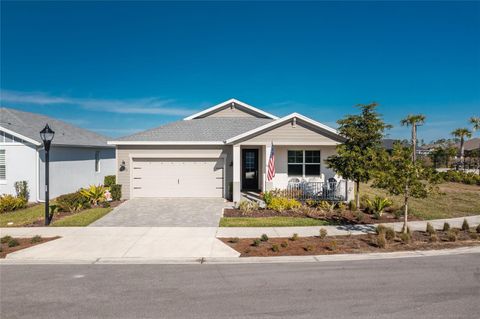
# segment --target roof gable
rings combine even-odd
[[[226,140],[225,143],[229,144],[233,144],[249,140],[256,141],[260,141],[272,140],[280,138],[289,139],[293,142],[309,142],[319,138],[319,134],[322,138],[318,142],[332,143],[337,144],[343,142],[344,138],[334,129],[316,121],[297,113],[293,113],[284,117],[271,122],[262,126],[246,132]],[[256,137],[263,136],[260,140]]]
[[[190,120],[209,117],[250,117],[272,119],[278,119],[278,117],[259,109],[252,106],[248,104],[235,99],[230,99],[230,100],[220,103],[214,106],[192,115],[183,119],[186,120]]]

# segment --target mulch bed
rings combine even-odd
[[[20,244],[14,247],[9,247],[7,243],[0,244],[1,249],[0,250],[0,258],[5,258],[7,254],[20,250],[41,244],[50,241],[60,238],[61,237],[55,236],[57,237],[52,237],[44,238],[42,237],[37,240],[39,241],[32,242],[32,238],[13,238]]]
[[[321,255],[355,253],[365,253],[422,250],[443,249],[480,245],[480,234],[477,234],[478,238],[475,239],[471,237],[470,233],[463,231],[457,231],[457,240],[454,242],[448,240],[446,232],[441,231],[437,231],[438,241],[434,242],[430,239],[430,235],[425,232],[419,232],[417,231],[412,233],[412,241],[409,243],[404,243],[399,237],[398,232],[396,238],[389,241],[385,248],[380,248],[376,243],[376,234],[360,235],[334,236],[328,236],[322,240],[320,237],[299,237],[295,241],[291,238],[270,238],[266,241],[262,241],[258,247],[253,245],[254,238],[243,239],[221,238],[224,243],[241,253],[241,257],[266,256],[288,256],[311,255]],[[271,248],[275,246],[280,250],[276,252]]]
[[[63,219],[63,218],[77,214],[82,212],[83,210],[82,211],[72,212],[56,212],[53,217],[52,222]],[[45,222],[44,218],[41,218],[30,224],[23,225],[22,227],[45,227]],[[121,200],[119,201],[114,201],[110,202],[110,208],[115,208],[127,200]],[[101,208],[104,206],[100,205],[98,206],[93,206],[90,208]]]
[[[224,217],[298,217],[311,218],[323,220],[330,222],[332,224],[373,224],[382,223],[401,222],[403,217],[397,219],[391,212],[386,212],[378,219],[374,218],[373,214],[366,213],[358,211],[357,212],[346,210],[341,211],[337,210],[332,213],[326,213],[319,210],[290,210],[282,212],[266,209],[255,210],[247,213],[245,213],[238,209],[224,209]],[[408,216],[410,221],[421,220],[414,216]]]

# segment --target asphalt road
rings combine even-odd
[[[480,313],[480,254],[350,262],[290,264],[198,265],[20,265],[0,266],[0,315],[1,319],[24,318],[256,318],[472,318],[478,318]]]

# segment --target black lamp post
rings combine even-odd
[[[53,139],[55,132],[50,128],[47,123],[46,126],[40,131],[40,135],[44,145],[45,155],[45,225],[47,226],[50,224],[51,218],[49,210],[49,153],[51,142]]]

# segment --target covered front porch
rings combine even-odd
[[[348,201],[353,197],[353,185],[347,181],[336,175],[334,171],[326,167],[325,159],[336,153],[336,144],[324,145],[277,144],[273,143],[253,144],[249,143],[233,145],[233,179],[232,188],[233,202],[239,203],[242,198],[256,198],[251,195],[276,189],[284,196],[304,200],[311,199],[315,200]],[[274,178],[268,181],[268,165],[272,147],[274,152],[275,172]]]

